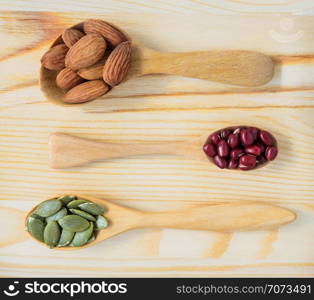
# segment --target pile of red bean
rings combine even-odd
[[[218,131],[211,134],[203,147],[203,149],[207,156],[211,158],[214,163],[221,169],[226,168],[233,169],[250,170],[275,159],[277,155],[278,151],[275,138],[267,131],[259,129],[255,127],[249,127],[241,126],[239,127],[229,127]]]

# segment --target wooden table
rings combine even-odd
[[[0,60],[0,226],[0,276],[87,276],[103,277],[110,276],[179,276],[314,276],[314,207],[313,190],[314,168],[314,18],[313,1],[261,1],[254,0],[240,1],[160,1],[69,0],[65,1],[19,1],[5,0],[0,3],[0,35],[1,39]],[[169,76],[147,76],[127,83],[114,93],[111,99],[94,101],[83,106],[59,107],[46,101],[38,85],[39,60],[54,38],[66,27],[91,17],[108,20],[124,28],[136,41],[161,51],[183,51],[221,49],[244,49],[261,51],[272,56],[278,62],[274,79],[265,86],[257,88],[243,88],[188,78]],[[26,211],[52,194],[61,194],[70,191],[105,198],[127,206],[154,211],[176,209],[206,202],[264,201],[292,209],[298,216],[296,221],[275,231],[238,233],[234,234],[164,229],[141,229],[122,234],[94,247],[74,252],[64,252],[49,250],[29,239],[24,231],[23,216]],[[280,150],[279,158],[267,167],[251,172],[229,172],[212,166],[168,156],[139,157],[101,162],[66,170],[51,170],[47,164],[47,140],[49,133],[59,131],[103,141],[161,141],[184,140],[233,124],[250,124],[270,130],[278,139]]]

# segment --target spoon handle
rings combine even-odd
[[[142,221],[143,227],[173,228],[180,229],[204,230],[230,232],[237,231],[264,230],[277,227],[287,223],[292,222],[295,218],[295,214],[291,211],[287,209],[267,204],[253,203],[237,203],[235,204],[201,205],[196,206],[180,211],[168,212],[146,213]]]
[[[270,57],[261,53],[250,51],[202,51],[200,52],[164,53],[155,53],[149,59],[143,60],[141,68],[142,74],[147,74],[160,73],[178,75],[214,81],[230,84],[245,86],[259,86],[268,82],[272,79],[274,72],[274,63]]]
[[[134,143],[130,144],[124,143],[104,143],[60,133],[54,133],[50,135],[49,142],[49,164],[52,168],[59,169],[68,168],[82,165],[91,162],[104,159],[122,158],[131,156],[155,154],[176,154],[176,150],[183,142]]]

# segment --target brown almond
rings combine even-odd
[[[78,75],[83,78],[89,80],[102,79],[103,75],[103,69],[106,61],[109,56],[110,52],[108,51],[107,50],[103,58],[95,64],[86,68],[85,68],[78,70]]]
[[[59,44],[51,48],[42,56],[41,60],[41,64],[46,68],[50,70],[58,71],[63,69],[65,66],[65,57],[69,49],[65,44]]]
[[[73,28],[69,28],[64,31],[62,35],[62,38],[64,42],[69,48],[73,46],[76,42],[84,36],[84,35],[85,34],[78,30]]]
[[[56,78],[56,82],[57,86],[63,89],[70,89],[84,81],[84,79],[79,76],[73,71],[69,68],[64,68],[66,69],[61,70],[57,76]]]
[[[131,43],[127,41],[120,44],[112,51],[107,60],[104,67],[103,72],[103,78],[105,82],[111,86],[117,85],[123,81],[127,74],[130,65],[131,57]]]
[[[65,58],[65,65],[75,71],[76,70],[84,68],[92,65],[99,61],[103,56],[105,52],[106,48],[106,43],[102,36],[98,34],[92,33],[84,36],[70,48]]]
[[[109,44],[115,47],[122,42],[127,40],[126,36],[120,31],[112,26],[106,22],[102,20],[94,19],[90,19],[86,21],[85,21],[83,25],[83,30],[84,28],[85,33],[97,33],[102,35]]]
[[[66,93],[64,97],[64,102],[69,103],[81,103],[85,102],[90,101],[99,97],[108,92],[109,88],[107,84],[102,80],[92,80],[78,85],[73,88]]]

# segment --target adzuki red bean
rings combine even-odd
[[[276,147],[272,146],[268,146],[270,147],[267,147],[265,152],[265,156],[268,161],[271,161],[275,159],[277,155],[278,151]]]
[[[213,144],[205,144],[203,147],[204,152],[210,157],[214,157],[216,154],[217,153],[216,148]]]
[[[213,159],[214,162],[218,167],[222,169],[227,167],[227,160],[225,158],[221,157],[218,155],[216,155]]]
[[[257,163],[261,165],[265,163],[267,161],[265,157],[263,156],[265,155],[261,155],[256,157],[257,161]]]
[[[255,127],[248,127],[248,131],[253,135],[254,140],[256,140],[259,130]]]
[[[264,144],[268,146],[272,146],[274,142],[274,138],[273,137],[269,132],[265,131],[260,131],[259,136],[261,140]]]
[[[227,142],[224,140],[220,140],[217,146],[217,151],[219,156],[222,157],[227,157],[229,153],[229,148]]]
[[[261,155],[262,151],[262,148],[258,145],[253,145],[245,147],[245,152],[249,154],[251,154],[257,156]]]
[[[239,160],[240,165],[243,165],[250,168],[251,169],[255,167],[256,163],[256,157],[254,155],[246,154],[242,156],[241,156]]]
[[[232,132],[233,131],[229,129],[225,129],[223,130],[222,130],[220,135],[222,139],[225,139],[225,141]]]
[[[238,160],[232,159],[229,160],[228,168],[231,169],[236,169],[238,166]]]
[[[235,133],[231,134],[228,137],[228,138],[227,142],[230,147],[233,148],[237,147],[239,144],[239,134],[233,134]]]
[[[213,145],[217,145],[220,140],[220,138],[218,134],[217,133],[213,133],[209,138],[211,142]]]
[[[245,146],[247,146],[252,145],[254,141],[254,137],[252,133],[247,129],[241,129],[240,135],[242,144]]]
[[[244,150],[241,148],[236,148],[232,150],[230,154],[231,159],[235,159],[235,160],[239,158],[240,156],[244,154]]]
[[[272,134],[267,131],[259,129],[255,127],[238,126],[236,127],[228,127],[211,134],[203,147],[205,153],[219,168],[224,169],[224,168],[246,170],[251,170],[275,159],[278,153],[278,150],[276,141]]]

